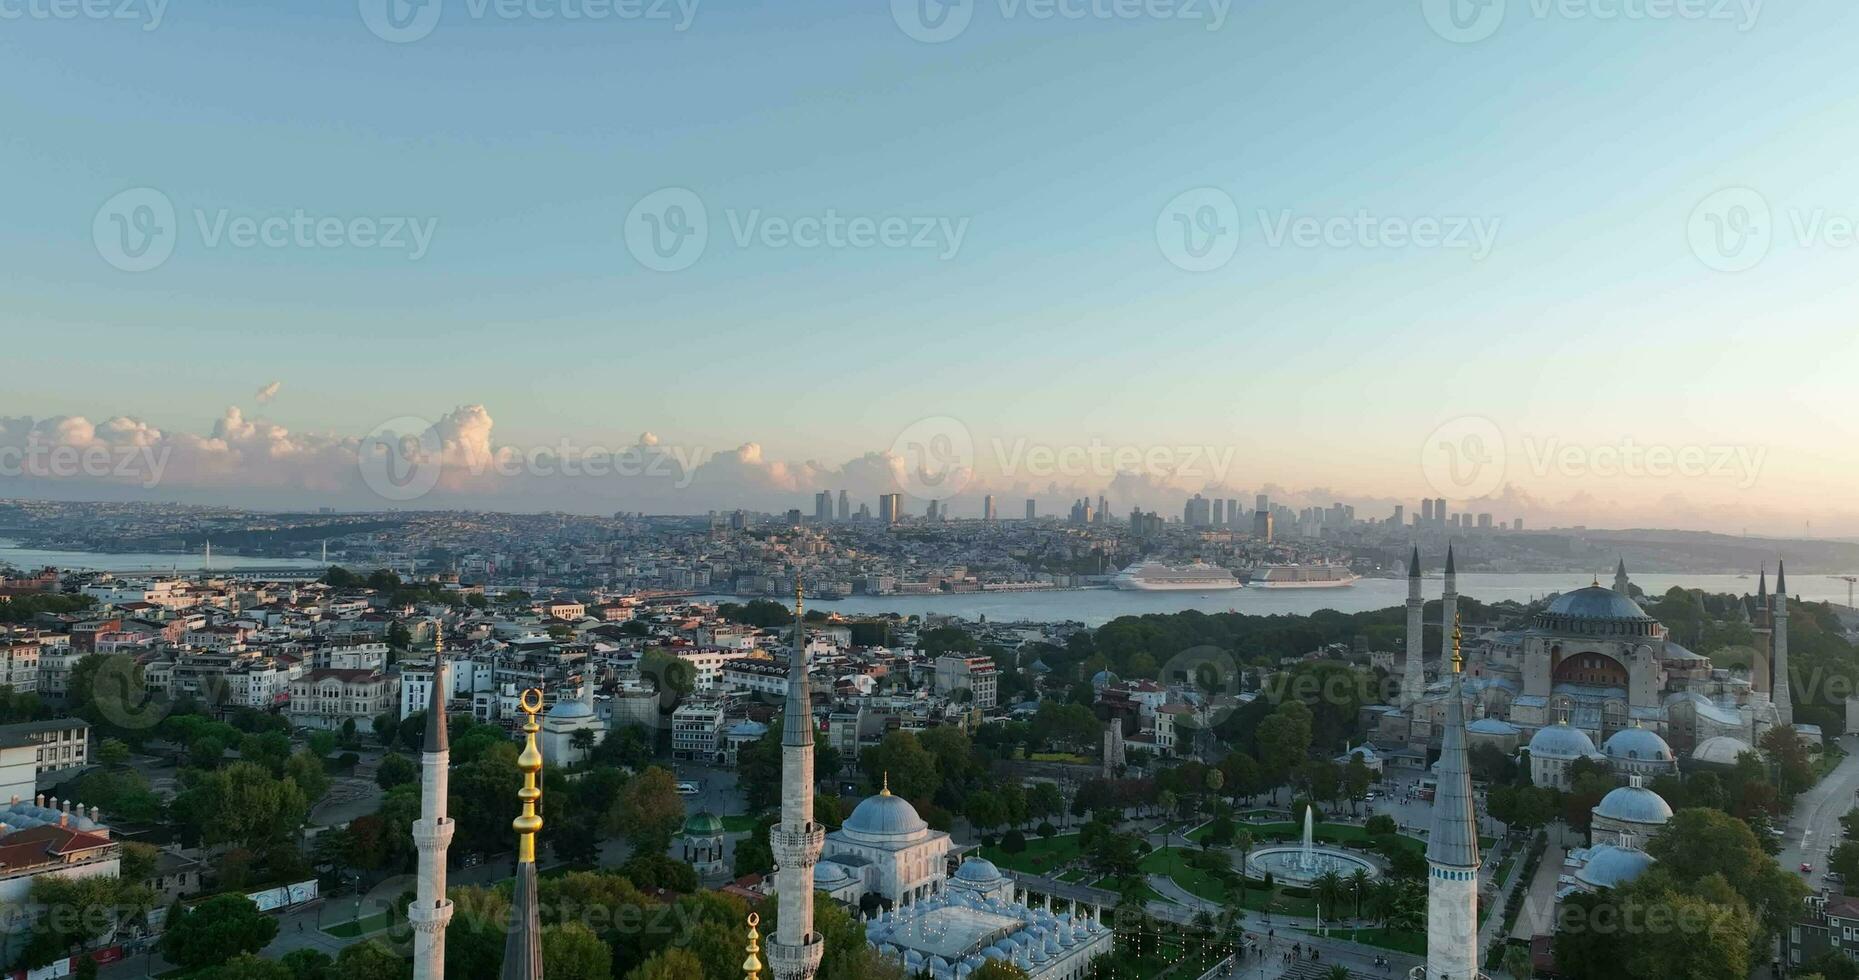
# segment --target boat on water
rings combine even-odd
[[[1223,567],[1197,562],[1184,566],[1172,566],[1159,562],[1136,562],[1124,569],[1113,578],[1113,585],[1120,590],[1151,591],[1196,590],[1200,591],[1238,589],[1245,585],[1231,571]]]
[[[1348,587],[1357,581],[1360,577],[1344,566],[1315,563],[1311,564],[1288,564],[1260,566],[1251,573],[1247,586],[1251,588],[1270,589],[1303,589]]]

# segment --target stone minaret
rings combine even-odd
[[[1474,980],[1478,975],[1478,871],[1481,863],[1467,750],[1462,695],[1463,660],[1460,651],[1461,634],[1455,622],[1449,629],[1451,682],[1441,754],[1436,770],[1438,786],[1427,854],[1429,868],[1427,961],[1410,975],[1417,980]]]
[[[1418,551],[1416,545],[1411,552],[1408,582],[1408,596],[1406,602],[1406,658],[1402,684],[1400,706],[1409,709],[1420,700],[1424,692],[1424,637],[1422,581]]]
[[[1768,701],[1770,697],[1770,657],[1772,653],[1771,605],[1766,584],[1766,567],[1759,572],[1758,591],[1756,597],[1756,615],[1752,628],[1757,653],[1751,665],[1750,680],[1752,693],[1757,701]]]
[[[1778,562],[1778,572],[1771,618],[1773,633],[1772,699],[1777,709],[1780,724],[1785,727],[1792,726],[1792,709],[1788,660],[1788,613],[1784,563]]]
[[[434,665],[421,765],[421,817],[412,824],[412,835],[418,852],[418,874],[415,900],[408,908],[408,920],[414,931],[413,980],[445,980],[445,931],[453,912],[453,903],[446,898],[447,852],[456,824],[447,814],[449,752],[446,713],[446,675],[442,631],[435,639]]]
[[[539,783],[544,761],[536,738],[540,728],[535,716],[541,711],[543,700],[541,690],[530,689],[522,692],[518,703],[525,716],[525,746],[517,760],[517,768],[523,775],[524,785],[517,793],[524,809],[512,824],[518,835],[517,868],[501,975],[501,980],[541,980],[543,975],[536,852],[536,838],[543,825],[543,820],[536,810],[543,794]]]
[[[1441,625],[1442,647],[1441,669],[1442,673],[1447,669],[1446,660],[1444,654],[1447,641],[1458,627],[1456,573],[1453,547],[1449,543],[1444,570],[1444,585],[1442,597],[1442,616]]]
[[[1630,584],[1623,557],[1618,563],[1613,586],[1613,590],[1623,596],[1630,596]]]
[[[779,914],[774,938],[767,944],[768,962],[775,980],[805,980],[817,973],[823,950],[823,937],[815,931],[813,911],[815,865],[823,847],[824,829],[814,821],[814,744],[801,587],[797,578],[793,648],[783,723],[781,820],[770,832],[770,844],[776,867],[776,892]]]

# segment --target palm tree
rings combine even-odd
[[[1366,871],[1359,868],[1348,877],[1349,884],[1353,890],[1355,899],[1355,917],[1359,920],[1362,916],[1362,899],[1364,892],[1370,888],[1370,879]]]
[[[1340,965],[1334,965],[1325,973],[1326,980],[1351,980],[1351,975],[1347,967]]]
[[[1371,907],[1375,910],[1377,922],[1385,925],[1399,898],[1400,887],[1397,880],[1382,876],[1371,883]]]
[[[1325,911],[1327,907],[1329,914],[1326,918],[1335,918],[1335,904],[1342,894],[1344,889],[1343,878],[1333,869],[1325,872],[1315,880],[1313,889],[1318,900],[1320,923],[1326,919]]]

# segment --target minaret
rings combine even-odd
[[[1448,639],[1458,628],[1456,573],[1453,546],[1449,543],[1444,570],[1444,586],[1442,596],[1441,625],[1442,647],[1441,672],[1446,671],[1445,652]]]
[[[1408,710],[1420,700],[1424,692],[1424,637],[1422,581],[1417,545],[1412,549],[1408,578],[1408,596],[1406,602],[1406,645],[1407,657],[1404,669],[1400,705]]]
[[[748,939],[745,949],[747,954],[743,963],[745,980],[759,980],[763,965],[760,958],[760,935],[758,931],[759,917],[757,913],[751,912],[748,917]],[[844,491],[841,491],[842,501],[841,507],[843,511]]]
[[[776,867],[776,892],[779,914],[775,937],[767,944],[768,962],[775,980],[805,980],[817,973],[823,950],[823,937],[815,931],[813,909],[815,864],[823,847],[824,831],[814,820],[813,733],[801,586],[797,576],[794,618],[794,648],[791,660],[783,724],[781,821],[770,830],[770,844]]]
[[[1750,675],[1751,691],[1758,701],[1769,701],[1771,688],[1770,677],[1770,659],[1772,652],[1771,608],[1766,583],[1766,566],[1759,573],[1759,581],[1756,599],[1756,614],[1752,629],[1757,653],[1752,662]]]
[[[1455,621],[1450,630],[1452,682],[1448,698],[1441,756],[1436,767],[1437,793],[1427,853],[1429,866],[1427,962],[1417,969],[1410,976],[1427,980],[1472,980],[1478,976],[1478,870],[1481,863],[1466,743],[1462,688],[1461,633]]]
[[[1630,584],[1627,572],[1624,565],[1624,558],[1621,558],[1618,563],[1614,579],[1613,590],[1623,596],[1630,596]]]
[[[1785,727],[1792,727],[1792,709],[1788,660],[1788,613],[1784,563],[1778,561],[1778,572],[1771,619],[1773,634],[1772,700],[1776,707],[1780,724]]]
[[[536,837],[544,823],[536,808],[542,795],[539,780],[544,761],[536,738],[541,726],[535,720],[543,705],[542,691],[534,689],[522,691],[518,704],[525,715],[525,746],[516,761],[525,783],[518,793],[524,810],[512,823],[518,834],[517,868],[501,976],[501,980],[541,980],[543,975],[536,856]]]
[[[415,900],[408,908],[408,922],[414,928],[413,980],[445,980],[445,931],[453,912],[453,903],[446,898],[447,852],[456,824],[447,814],[449,750],[447,728],[443,627],[435,637],[434,665],[421,764],[421,817],[411,825],[418,856],[418,874]]]

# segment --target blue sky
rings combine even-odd
[[[879,448],[923,416],[957,416],[980,438],[1234,445],[1250,480],[1416,496],[1428,489],[1415,454],[1443,420],[1488,416],[1511,438],[1763,447],[1765,503],[1807,513],[1855,475],[1849,400],[1857,248],[1824,231],[1803,242],[1789,223],[1858,214],[1851,45],[1859,10],[1833,3],[1704,4],[1705,19],[1606,18],[1620,0],[1510,0],[1492,37],[1454,44],[1431,29],[1420,0],[1235,1],[1218,31],[1204,17],[1042,18],[1007,0],[979,0],[962,35],[938,44],[908,37],[887,2],[699,0],[692,22],[475,17],[468,0],[446,0],[430,36],[399,45],[373,35],[355,3],[168,1],[156,30],[122,20],[0,19],[3,311],[10,371],[0,415],[124,415],[202,434],[234,403],[290,429],[360,433],[386,418],[485,404],[501,441],[670,439],[717,448],[755,441],[770,458],[838,461]],[[309,215],[437,222],[421,258],[383,248],[238,248],[204,242],[196,215],[262,216]],[[963,224],[960,250],[783,248],[734,241],[730,221],[828,212]],[[1483,221],[1497,234],[1488,256],[1455,248],[1273,247],[1270,221],[1355,217]],[[706,206],[711,236],[700,260],[675,273],[647,269],[626,248],[628,209],[661,187],[689,188]],[[174,254],[152,271],[123,272],[100,257],[92,221],[113,194],[154,187],[177,208]],[[1695,254],[1686,230],[1702,200],[1744,186],[1772,208],[1773,245],[1754,269],[1718,272]],[[1237,205],[1238,251],[1214,271],[1184,272],[1157,246],[1157,218],[1179,193],[1217,187]],[[1751,490],[1702,479],[1676,491],[1726,507]],[[1673,486],[1606,483],[1607,497],[1653,501]],[[1595,487],[1541,474],[1530,492],[1566,496]],[[279,397],[257,406],[250,393],[277,379]]]

